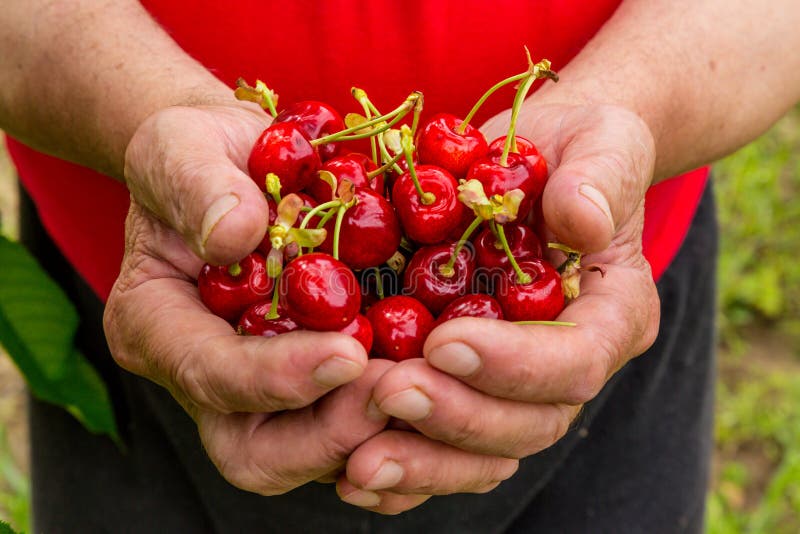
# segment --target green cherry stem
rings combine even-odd
[[[316,146],[337,141],[361,139],[374,135],[379,132],[384,131],[400,121],[408,112],[412,110],[421,93],[415,92],[410,95],[402,104],[389,113],[373,118],[365,122],[325,136],[315,139],[310,142],[312,146]],[[378,130],[373,130],[360,134],[355,133],[367,128],[370,128],[390,119],[390,122],[381,126]]]
[[[335,199],[319,205],[310,210],[305,216],[299,227],[301,229],[305,229],[309,223],[312,217],[316,216],[321,212],[328,209],[339,206],[343,203],[339,199]]]
[[[451,278],[455,273],[454,265],[461,250],[472,234],[484,220],[482,217],[478,216],[472,222],[464,232],[457,243],[451,256],[448,263],[439,267],[439,273],[446,278]]]
[[[515,136],[516,124],[522,104],[533,83],[537,78],[530,73],[528,77],[520,86],[515,96],[512,108],[510,123],[503,150],[499,163],[503,167],[507,166],[508,156],[512,148],[512,144],[516,149]]]
[[[432,205],[436,200],[436,196],[431,192],[425,192],[422,188],[418,178],[412,155],[414,148],[410,130],[405,124],[402,128],[402,134],[401,144],[408,167],[408,171],[411,177],[416,190],[423,205]]]
[[[378,146],[381,157],[381,161],[386,162],[393,162],[390,168],[399,175],[403,173],[403,171],[396,162],[403,156],[402,152],[394,156],[391,155],[388,150],[382,136],[378,135],[377,138]],[[380,112],[368,97],[364,91],[358,88],[352,88],[352,93],[357,99],[364,98],[372,113],[376,115],[380,115]],[[418,120],[418,114],[417,110],[419,106],[415,105],[414,111],[415,115],[413,119]],[[412,128],[412,137],[415,132]]]
[[[522,325],[535,325],[556,326],[560,326],[573,327],[577,326],[577,323],[565,321],[514,321],[513,324]]]
[[[376,291],[378,296],[380,300],[383,300],[385,297],[384,289],[381,276],[380,269],[379,267],[374,267],[374,271],[376,276]]]
[[[522,271],[509,247],[507,239],[504,232],[503,226],[495,224],[497,232],[497,235],[503,247],[503,249],[517,275],[517,281],[521,284],[529,284],[532,280],[529,274]]]
[[[270,320],[279,318],[278,309],[279,294],[278,285],[279,287],[278,281],[280,274],[274,278],[274,285],[273,292],[270,309],[267,315],[266,314],[266,319]]]
[[[372,118],[372,111],[367,98],[366,92],[360,89],[353,88],[351,92],[361,105],[366,119]],[[371,136],[370,138],[371,156],[373,161],[377,162],[378,151],[375,136]]]
[[[529,69],[524,72],[507,78],[497,83],[484,93],[481,97],[475,104],[463,120],[455,130],[459,134],[464,134],[468,125],[480,108],[491,95],[499,89],[507,85],[524,79],[531,74]]]
[[[236,262],[228,266],[228,273],[232,276],[236,277],[240,275],[242,271],[242,269],[239,263],[237,262]]]
[[[336,219],[334,230],[333,241],[333,257],[338,260],[339,258],[339,244],[340,232],[343,218],[347,209],[347,207],[343,202],[338,209]]]
[[[370,181],[377,176],[386,172],[392,169],[397,166],[397,161],[399,161],[401,157],[405,157],[403,153],[398,153],[382,166],[375,170],[367,173],[367,177]],[[386,155],[388,156],[388,150]]]
[[[330,209],[323,215],[317,225],[318,230],[319,229],[324,227],[332,217],[336,214],[338,210],[334,209]]]

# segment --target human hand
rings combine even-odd
[[[126,227],[126,250],[121,273],[107,302],[104,325],[112,355],[123,368],[163,385],[195,420],[205,449],[224,477],[240,488],[264,494],[279,494],[336,470],[357,445],[383,428],[388,417],[367,410],[371,387],[391,362],[370,362],[358,340],[336,333],[297,332],[270,339],[238,336],[227,322],[211,314],[202,304],[194,281],[204,261],[223,265],[240,259],[256,247],[266,231],[268,208],[263,194],[246,173],[246,160],[253,142],[269,122],[267,115],[246,103],[216,106],[167,108],[153,115],[138,128],[126,151],[125,177],[132,196]],[[313,402],[342,384],[340,388],[310,408]]]
[[[411,424],[420,434],[383,432],[358,447],[347,462],[347,477],[339,482],[340,495],[355,489],[370,490],[376,497],[361,499],[367,504],[381,503],[368,509],[413,507],[422,495],[486,490],[487,473],[497,473],[500,460],[524,458],[552,445],[565,434],[581,406],[595,397],[613,373],[652,344],[658,331],[659,301],[648,263],[643,257],[641,239],[645,193],[651,182],[655,155],[653,139],[646,125],[634,114],[617,107],[554,105],[524,109],[517,132],[533,141],[543,153],[552,172],[543,197],[543,212],[550,239],[588,253],[582,262],[605,264],[605,277],[590,272],[583,277],[580,297],[568,305],[557,320],[576,322],[576,327],[526,326],[485,319],[463,318],[446,322],[431,333],[424,347],[425,359],[404,360],[382,375],[372,396],[381,411]],[[484,129],[489,139],[506,134],[507,113],[488,122]],[[369,481],[387,461],[394,476],[384,485]],[[396,495],[407,494],[404,502]]]

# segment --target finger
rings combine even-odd
[[[200,412],[197,420],[201,438],[209,456],[226,479],[239,488],[265,495],[273,495],[283,493],[306,483],[321,478],[342,467],[349,454],[362,443],[382,430],[389,419],[370,405],[371,390],[376,380],[391,366],[391,361],[371,361],[361,377],[333,392],[312,406],[269,416],[258,414],[239,414],[227,415],[206,411]]]
[[[373,392],[373,398],[381,412],[409,422],[420,432],[430,438],[473,453],[511,458],[521,458],[538,452],[552,445],[566,433],[580,408],[561,404],[519,402],[487,395],[433,368],[422,359],[412,359],[398,364],[381,377]]]
[[[361,344],[352,337],[335,333],[300,331],[267,339],[255,336],[238,336],[226,321],[210,314],[199,300],[196,287],[189,281],[172,278],[158,278],[121,290],[119,280],[109,299],[104,318],[105,331],[114,357],[121,367],[167,387],[179,400],[187,400],[201,407],[223,413],[240,412],[268,412],[305,406],[337,386],[351,381],[362,374],[367,362],[367,356]],[[142,260],[138,268],[148,271],[148,263],[162,264],[155,260]]]
[[[395,515],[413,509],[430,499],[431,495],[404,495],[387,492],[377,492],[366,490],[361,490],[349,482],[345,476],[341,476],[337,482],[336,489],[337,493],[344,502],[378,513],[386,515]]]
[[[555,326],[526,326],[500,321],[471,318],[459,318],[442,324],[429,335],[424,347],[424,354],[430,365],[454,376],[478,390],[499,397],[530,402],[562,403],[576,405],[588,402],[598,393],[610,376],[631,358],[642,353],[654,342],[657,332],[660,311],[657,292],[647,269],[608,264],[605,278],[596,273],[585,274],[581,287],[581,296],[567,306],[557,320],[575,322],[575,327]]]
[[[485,493],[513,475],[518,467],[518,462],[513,459],[471,453],[428,438],[416,432],[390,431],[382,432],[366,441],[353,452],[347,462],[347,480],[360,489],[374,492],[384,490],[394,493],[418,495],[442,495],[456,493]]]
[[[655,159],[654,141],[645,123],[635,114],[619,108],[594,107],[577,109],[565,115],[560,129],[567,134],[561,137],[556,148],[558,162],[545,187],[542,199],[543,214],[547,225],[563,243],[583,252],[594,252],[606,249],[611,242],[617,229],[624,225],[642,204],[645,192],[651,183]]]
[[[137,130],[126,151],[125,176],[129,189],[135,198],[179,233],[196,254],[210,263],[227,264],[240,259],[255,248],[266,232],[268,208],[264,195],[256,184],[244,171],[245,154],[266,125],[253,114],[236,109],[211,111],[206,109],[174,107],[152,116]],[[237,130],[230,127],[229,123],[238,124]]]

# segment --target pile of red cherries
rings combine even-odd
[[[297,102],[277,112],[277,95],[259,80],[254,87],[240,79],[235,93],[238,99],[258,102],[274,119],[253,146],[248,162],[249,175],[263,190],[270,207],[267,233],[255,252],[229,266],[204,265],[198,279],[199,296],[210,311],[233,324],[241,335],[276,336],[296,330],[335,331],[354,336],[372,356],[399,360],[422,356],[423,342],[434,327],[449,319],[468,316],[525,323],[566,324],[553,321],[565,306],[565,298],[575,298],[574,279],[581,255],[562,246],[567,258],[557,269],[542,258],[542,243],[534,228],[534,208],[548,178],[547,164],[532,142],[514,134],[518,111],[534,80],[542,78],[558,79],[547,60],[534,64],[528,55],[528,69],[489,88],[464,119],[441,113],[421,123],[423,95],[416,91],[393,110],[382,115],[364,91],[355,87],[352,94],[364,113],[350,113],[343,119],[332,107],[317,101]],[[508,135],[489,142],[470,122],[480,105],[500,87],[518,82]]]

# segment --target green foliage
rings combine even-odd
[[[720,224],[722,231],[720,263],[720,322],[723,340],[735,342],[739,340],[736,329],[757,322],[797,321],[800,317],[800,263],[796,260],[800,238],[800,107],[791,113],[760,139],[715,165],[715,187],[719,204]]]
[[[17,465],[9,449],[5,427],[0,427],[0,516],[4,516],[14,525],[24,532],[30,531],[29,526],[30,509],[29,505],[30,499],[30,490],[28,478]],[[3,522],[0,520],[0,534],[7,532],[13,532],[13,530],[3,530]]]
[[[13,529],[9,524],[3,521],[0,521],[0,534],[18,534],[18,532]]]
[[[720,468],[719,480],[708,502],[708,534],[722,534],[744,532],[762,534],[800,532],[800,409],[800,374],[794,369],[768,371],[751,364],[748,368],[747,378],[733,385],[718,384],[716,434],[718,451],[723,459],[734,457],[746,447],[760,459],[759,468],[764,470],[764,465],[773,466],[770,473],[756,473],[745,463],[734,461],[723,462]],[[757,502],[746,506],[739,501],[746,488],[753,485],[756,474],[766,480]]]
[[[22,246],[0,236],[0,261],[4,267],[0,271],[0,341],[24,376],[33,394],[43,400],[63,406],[94,433],[106,433],[116,440],[117,433],[111,404],[104,384],[95,371],[73,344],[78,318],[73,306],[61,290],[44,272]]]

